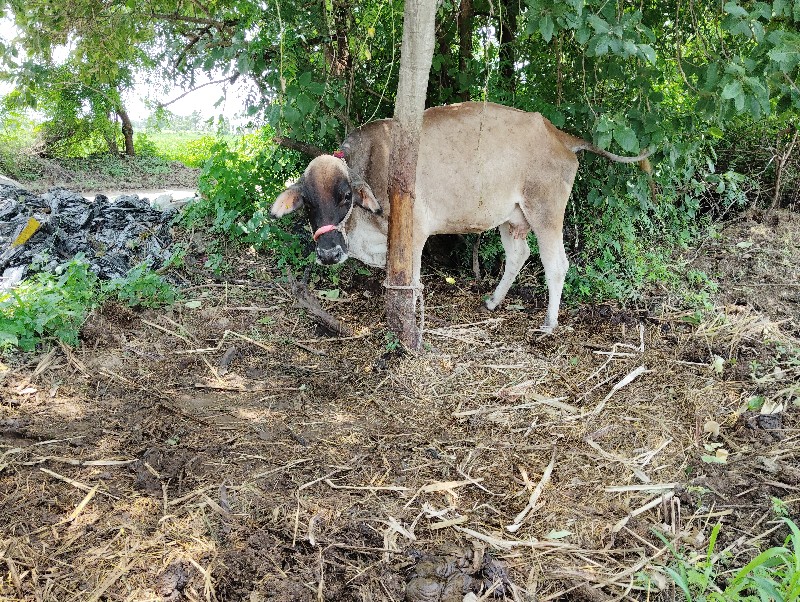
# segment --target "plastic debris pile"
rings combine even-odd
[[[7,288],[30,272],[51,270],[80,253],[98,276],[104,279],[124,277],[131,268],[146,260],[154,270],[161,267],[171,256],[170,246],[172,242],[170,224],[177,211],[173,208],[162,210],[153,208],[147,200],[134,195],[125,195],[111,200],[103,194],[89,201],[77,193],[64,189],[52,189],[43,195],[37,195],[17,186],[0,183],[0,271],[5,282],[0,281],[0,288]],[[34,229],[32,236],[25,238]]]

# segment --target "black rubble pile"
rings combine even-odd
[[[43,195],[36,195],[22,188],[0,184],[0,274],[9,269],[23,265],[25,272],[50,270],[81,253],[99,278],[108,279],[125,276],[131,267],[148,260],[153,269],[159,268],[169,259],[171,242],[170,223],[175,214],[174,210],[162,211],[151,207],[147,199],[141,199],[136,195],[127,195],[111,200],[104,195],[97,195],[93,201],[85,199],[77,193],[63,189],[52,189]],[[14,247],[10,246],[31,217],[39,221],[42,225],[26,243]]]

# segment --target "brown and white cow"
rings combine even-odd
[[[620,157],[561,131],[539,113],[530,113],[491,103],[468,102],[425,110],[416,178],[416,197],[414,205],[413,280],[420,287],[421,253],[428,236],[436,234],[477,233],[498,227],[506,257],[504,274],[486,305],[491,311],[500,304],[531,253],[525,237],[531,229],[536,234],[550,298],[543,330],[550,332],[557,324],[559,305],[568,264],[563,243],[563,218],[578,166],[576,151],[587,150],[617,162],[630,163],[645,160],[647,153],[636,157]],[[387,191],[392,119],[369,123],[353,132],[341,145],[345,160],[327,154],[313,159],[298,182],[280,194],[272,208],[272,215],[278,218],[305,205],[317,246],[317,259],[324,264],[338,264],[352,256],[371,266],[384,268],[386,263],[389,204]]]

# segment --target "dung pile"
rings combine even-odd
[[[0,272],[8,279],[13,271],[18,277],[26,272],[50,270],[81,253],[99,278],[108,279],[125,276],[130,268],[146,260],[156,270],[169,259],[172,240],[169,226],[176,210],[162,211],[151,207],[147,199],[142,199],[135,195],[127,195],[111,200],[106,195],[98,195],[91,201],[72,191],[55,188],[40,196],[13,185],[0,184]],[[16,247],[12,245],[32,217],[41,224],[31,238]]]

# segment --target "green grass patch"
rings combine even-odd
[[[71,345],[77,344],[81,326],[91,310],[108,300],[117,300],[131,307],[159,307],[173,303],[177,297],[177,291],[159,275],[151,270],[145,263],[131,269],[125,277],[101,282],[84,259],[77,257],[52,272],[42,272],[28,278],[17,287],[0,295],[0,352],[7,353],[14,349],[31,352],[39,345],[48,341],[59,340]]]
[[[717,523],[712,530],[705,555],[691,558],[676,550],[663,535],[658,535],[669,547],[675,559],[674,565],[664,568],[687,602],[762,602],[795,601],[800,598],[800,528],[791,520],[784,516],[780,519],[787,525],[789,532],[782,546],[774,546],[763,551],[740,569],[726,570],[727,559],[724,553],[715,553],[715,547],[721,524]]]
[[[214,145],[222,140],[233,140],[231,136],[217,136],[205,132],[160,130],[162,131],[146,131],[135,135],[135,146],[140,154],[149,154],[157,156],[168,161],[178,161],[189,167],[201,168],[211,156]]]

